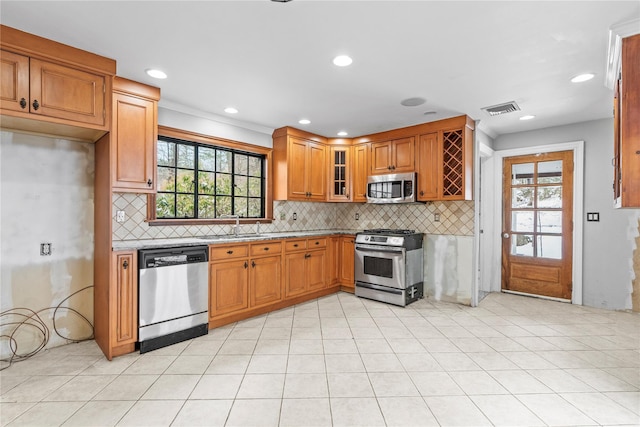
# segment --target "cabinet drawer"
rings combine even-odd
[[[251,244],[250,253],[252,257],[266,255],[280,254],[282,247],[281,242],[266,242],[264,243],[257,243]]]
[[[248,257],[248,245],[244,244],[245,245],[221,246],[214,245],[209,247],[209,262],[213,262],[236,258],[244,257]]]
[[[307,248],[307,241],[305,240],[290,240],[285,242],[285,251],[288,252],[292,251],[303,250]]]
[[[321,248],[325,248],[327,245],[327,239],[323,237],[324,238],[320,238],[308,239],[307,247],[308,249]]]

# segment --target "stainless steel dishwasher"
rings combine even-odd
[[[208,333],[208,246],[139,250],[139,333],[140,353],[147,352]]]

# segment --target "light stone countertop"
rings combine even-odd
[[[112,241],[112,250],[116,251],[121,250],[155,249],[186,246],[195,246],[215,244],[225,244],[242,243],[254,241],[275,240],[290,238],[300,238],[329,235],[346,235],[358,233],[360,230],[308,230],[306,231],[282,232],[277,233],[245,234],[240,233],[237,237],[233,235],[203,236],[198,237],[155,239]]]

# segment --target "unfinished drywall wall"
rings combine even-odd
[[[8,311],[16,314],[2,316],[2,335],[10,333],[14,327],[8,323],[25,319],[19,313],[39,312],[39,316],[52,333],[47,348],[67,343],[53,331],[53,310],[44,310],[59,304],[73,293],[93,284],[93,244],[94,146],[90,144],[33,135],[3,131],[0,135],[0,225],[1,309],[4,314]],[[75,313],[62,309],[56,314],[56,327],[63,336],[78,338],[91,336],[91,327]],[[25,354],[38,347],[42,341],[42,334],[35,327],[22,327],[15,336],[18,353]],[[93,315],[93,290],[89,289],[77,294],[62,305],[76,309],[91,322]],[[51,255],[40,256],[40,243],[51,243]],[[0,349],[2,359],[9,355],[8,340],[2,339]]]
[[[633,257],[633,261],[634,279],[632,283],[632,310],[636,312],[640,312],[640,220],[639,218],[635,241],[635,248]]]

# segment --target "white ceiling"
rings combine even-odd
[[[115,59],[119,76],[161,87],[163,106],[184,111],[194,110],[268,131],[283,126],[293,126],[332,138],[341,129],[355,136],[466,114],[480,121],[480,128],[492,136],[612,116],[612,91],[603,86],[610,26],[640,17],[640,1],[465,1],[326,1],[294,0],[288,3],[261,1],[43,1],[0,1],[0,23]],[[492,118],[480,108],[514,100],[523,110]],[[355,60],[350,67],[338,68],[331,63],[337,54],[348,54]],[[593,80],[580,84],[569,83],[570,78],[585,71],[597,74]],[[160,68],[170,76],[165,80],[155,80],[144,74],[146,68]],[[426,104],[415,107],[402,107],[399,101],[412,97],[426,97]],[[235,106],[240,112],[232,116],[222,111],[227,106]],[[536,115],[534,120],[520,122],[519,117],[526,114]],[[297,124],[302,117],[312,120],[310,125]]]

